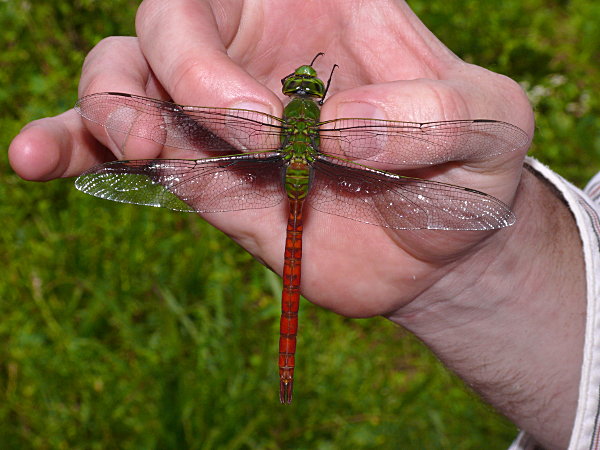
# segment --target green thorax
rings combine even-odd
[[[287,159],[293,162],[302,162],[306,164],[312,160],[311,154],[318,150],[319,140],[318,128],[315,125],[319,122],[320,109],[317,103],[311,98],[306,98],[298,97],[292,99],[284,109],[283,118],[285,122],[285,130],[282,134],[281,142],[284,146],[283,150],[287,155]]]
[[[320,107],[317,101],[322,100],[326,91],[323,81],[317,77],[316,71],[308,64],[300,67],[282,80],[282,92],[291,98],[283,113],[283,118],[286,124],[286,129],[282,136],[282,143],[288,159],[292,162],[307,164],[311,159],[311,152],[318,150],[314,147],[318,144],[318,131],[315,126],[319,121],[320,113]]]
[[[314,154],[318,151],[319,139],[317,124],[320,117],[320,107],[317,102],[324,98],[326,91],[324,83],[318,78],[315,70],[310,66],[301,66],[293,73],[289,75],[282,80],[283,87],[282,92],[291,98],[283,113],[283,119],[285,123],[285,130],[281,133],[282,150],[288,163],[286,170],[285,183],[285,188],[289,198],[297,200],[303,199],[308,194],[310,179],[310,164],[314,159]]]

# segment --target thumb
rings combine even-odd
[[[395,81],[359,87],[341,92],[331,97],[323,107],[321,117],[324,127],[323,151],[338,156],[356,160],[374,161],[409,168],[459,161],[469,163],[483,162],[492,156],[514,152],[525,154],[530,142],[530,134],[519,128],[533,129],[532,111],[518,86],[503,97],[495,100],[486,95],[482,103],[458,82],[420,79],[417,80]],[[513,113],[511,119],[517,119],[515,124],[504,122],[509,101],[513,107],[520,102],[521,114]],[[337,129],[345,139],[327,139],[328,129]]]

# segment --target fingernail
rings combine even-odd
[[[273,114],[271,108],[266,105],[261,103],[249,102],[240,102],[232,105],[231,108],[247,110],[254,111],[262,113],[271,115]]]
[[[338,105],[337,112],[337,118],[358,118],[371,119],[386,120],[387,118],[383,111],[371,103],[359,102],[345,102]]]
[[[383,128],[383,122],[380,129],[377,124],[372,122],[372,119],[381,120],[386,120],[386,116],[382,110],[372,104],[363,102],[345,102],[338,105],[337,110],[337,117],[340,119],[353,119],[347,122],[347,126],[366,126],[370,127],[370,132],[364,133],[358,130],[360,142],[359,146],[353,139],[343,139],[339,141],[339,146],[342,153],[341,156],[354,160],[379,161],[382,155],[386,150],[387,138]]]
[[[123,158],[125,154],[125,147],[127,140],[127,133],[120,131],[125,126],[122,124],[131,124],[131,118],[135,116],[135,112],[132,108],[126,107],[119,107],[108,114],[105,125],[104,126],[108,137],[110,141],[108,147],[119,159]]]
[[[226,131],[226,140],[238,151],[244,152],[262,150],[276,150],[279,146],[279,141],[276,134],[272,133],[253,133],[244,128],[233,127],[229,127]],[[240,113],[241,116],[255,121],[276,125],[276,121],[260,115],[251,113],[254,112],[273,115],[272,109],[265,104],[245,101],[231,105],[232,108],[250,111],[247,113]]]

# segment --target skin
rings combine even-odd
[[[573,218],[556,194],[522,166],[526,149],[482,160],[468,159],[415,172],[430,179],[466,186],[492,194],[510,205],[519,219],[514,227],[493,232],[392,231],[309,210],[305,214],[305,229],[302,292],[310,301],[349,317],[383,315],[414,332],[453,370],[486,400],[548,448],[566,448],[575,416],[585,321],[585,286],[581,246]],[[322,50],[327,54],[315,65],[323,76],[327,71],[318,64],[340,64],[320,118],[369,117],[421,122],[457,119],[484,118],[510,122],[533,136],[533,115],[525,94],[513,80],[459,60],[420,21],[404,2],[380,0],[365,2],[248,1],[146,0],[140,6],[136,21],[137,37],[114,37],[103,40],[89,53],[83,68],[78,95],[107,91],[127,92],[192,105],[238,107],[282,115],[281,78]],[[8,153],[15,172],[29,181],[75,176],[98,162],[114,159],[154,158],[164,156],[156,146],[136,147],[113,141],[103,129],[85,124],[73,109],[58,116],[32,122],[14,139]],[[206,215],[204,217],[281,275],[286,215],[285,206],[265,210]]]

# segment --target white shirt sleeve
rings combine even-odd
[[[579,230],[584,258],[586,277],[587,298],[585,339],[576,416],[568,449],[596,449],[600,448],[600,330],[600,173],[593,178],[583,192],[538,161],[528,157],[525,163],[560,192],[574,217]],[[539,447],[533,438],[522,431],[508,450],[532,450]]]

